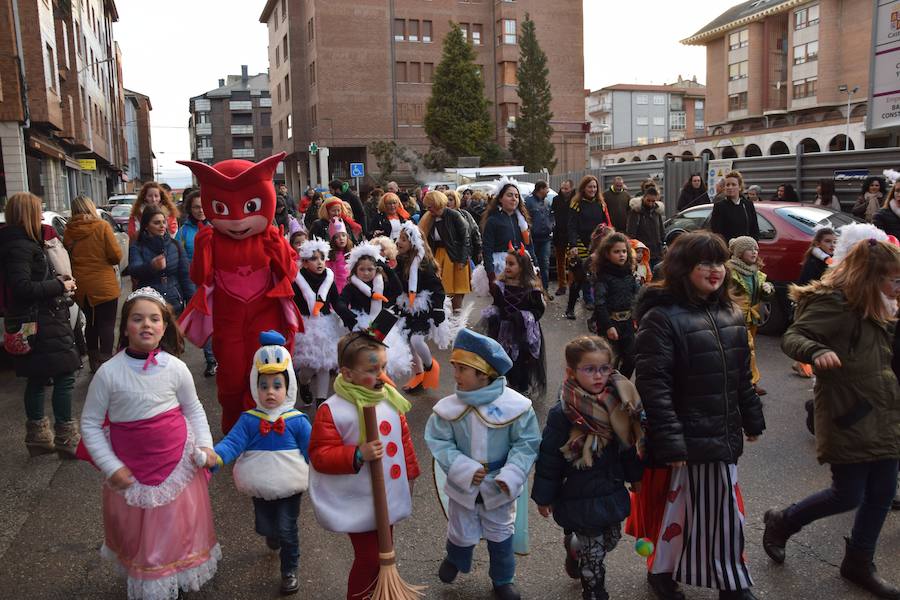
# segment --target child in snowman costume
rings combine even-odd
[[[521,597],[513,582],[515,571],[514,534],[527,536],[527,526],[517,529],[517,511],[527,513],[527,478],[537,456],[542,435],[530,399],[506,386],[505,373],[512,367],[512,361],[497,341],[467,329],[461,329],[456,338],[451,355],[457,392],[436,403],[426,426],[425,440],[446,479],[443,489],[447,497],[448,535],[446,556],[437,574],[444,583],[451,583],[460,572],[470,572],[474,546],[483,538],[487,540],[490,562],[489,573],[496,596],[502,600],[516,600]],[[524,498],[523,507],[517,507],[519,497]]]
[[[301,495],[308,487],[309,472],[308,453],[311,425],[306,415],[294,408],[297,387],[290,354],[285,347],[285,338],[275,330],[260,333],[261,348],[255,354],[249,380],[251,394],[257,405],[255,409],[243,412],[227,436],[214,447],[219,466],[236,461],[233,473],[236,488],[253,498],[256,532],[265,537],[268,548],[280,551],[281,573],[281,594],[294,594],[300,589],[297,574],[299,552],[299,533],[297,524]]]

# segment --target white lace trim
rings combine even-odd
[[[194,592],[199,591],[201,587],[215,576],[218,562],[223,558],[218,542],[211,550],[209,559],[197,566],[159,579],[139,579],[128,576],[127,571],[119,561],[117,555],[104,544],[100,551],[103,558],[114,562],[118,571],[127,577],[127,596],[129,600],[174,600],[178,597],[179,589],[188,592]]]
[[[187,424],[187,435],[181,459],[173,470],[163,482],[156,486],[151,486],[135,482],[122,492],[126,502],[130,506],[145,509],[156,508],[170,503],[176,499],[181,493],[194,479],[197,468],[193,460],[195,445],[195,438],[189,424]]]

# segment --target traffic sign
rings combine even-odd
[[[351,177],[358,178],[364,177],[365,175],[364,163],[350,163],[350,173]]]
[[[308,149],[310,154],[314,155],[317,154],[318,150],[318,146],[315,142],[311,142]]]

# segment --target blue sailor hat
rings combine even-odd
[[[454,343],[451,355],[451,362],[466,365],[492,376],[504,375],[512,366],[512,361],[504,349],[496,340],[475,332],[469,329],[463,328],[459,332]]]

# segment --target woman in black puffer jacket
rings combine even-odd
[[[719,237],[706,231],[681,235],[670,249],[663,267],[664,281],[649,286],[638,299],[634,317],[639,322],[636,343],[636,386],[643,401],[647,419],[647,455],[652,465],[672,467],[667,493],[661,498],[644,500],[666,504],[656,546],[657,550],[649,580],[661,598],[679,598],[674,577],[686,584],[720,588],[720,598],[753,598],[748,568],[744,558],[743,518],[735,465],[743,450],[744,435],[752,442],[766,429],[761,403],[751,384],[747,331],[741,313],[732,302],[725,284],[728,250]],[[706,568],[721,573],[721,577],[708,579]],[[700,560],[680,562],[680,556],[701,556]],[[725,543],[706,543],[715,537],[723,535]]]
[[[136,281],[135,289],[146,286],[151,287],[161,294],[167,303],[171,305],[177,315],[185,308],[185,302],[192,297],[196,289],[189,277],[190,262],[186,254],[178,243],[174,241],[165,228],[164,213],[156,207],[147,207],[141,215],[141,228],[137,241],[129,247],[129,273]]]
[[[79,438],[77,423],[72,416],[71,403],[76,371],[80,362],[69,320],[69,308],[76,288],[75,281],[57,275],[44,252],[41,223],[42,205],[40,198],[27,192],[12,194],[5,208],[6,226],[0,228],[0,257],[6,294],[5,328],[11,333],[25,323],[36,323],[36,333],[27,338],[31,349],[27,354],[14,356],[15,375],[25,378],[26,445],[32,456],[57,451],[61,456],[73,458]],[[45,387],[49,378],[53,380],[52,404],[55,423],[53,432],[44,411]]]

